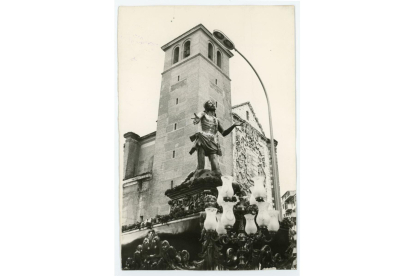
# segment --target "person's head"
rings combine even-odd
[[[213,101],[209,100],[206,103],[205,101],[204,108],[207,111],[215,111],[216,109],[216,107]]]

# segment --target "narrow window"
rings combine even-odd
[[[178,104],[178,98],[176,98],[176,104]]]
[[[176,47],[174,50],[173,64],[177,63],[179,58],[179,47]]]
[[[213,47],[211,43],[209,43],[208,46],[208,58],[211,60],[213,60]]]
[[[173,180],[171,180],[171,190],[173,187]]]
[[[190,56],[190,41],[187,41],[184,45],[184,54],[183,58],[185,58],[189,56]]]
[[[144,221],[143,216],[140,216],[141,223],[142,222]]]
[[[172,157],[175,158],[175,151],[174,149]]]
[[[221,68],[221,54],[218,50],[217,53],[217,66]]]
[[[180,80],[180,76],[178,76],[178,82]]]
[[[175,131],[177,127],[177,123],[175,123],[174,125],[174,129]]]
[[[215,83],[217,86],[217,80],[216,78]]]
[[[249,113],[250,112],[246,111],[246,119],[249,120]]]
[[[218,104],[217,100],[216,103],[216,109],[218,105]]]

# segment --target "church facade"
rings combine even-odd
[[[249,189],[253,184],[252,178],[257,175],[264,175],[266,180],[267,200],[277,206],[276,190],[279,186],[278,172],[273,177],[271,167],[273,161],[270,154],[270,140],[266,137],[250,103],[244,103],[231,107],[231,81],[229,75],[229,62],[233,54],[219,44],[205,27],[200,24],[161,47],[165,54],[164,68],[162,76],[157,125],[157,130],[144,136],[129,132],[124,135],[124,145],[121,224],[126,225],[169,213],[168,197],[164,195],[165,191],[182,183],[189,173],[195,170],[197,165],[197,154],[189,155],[190,150],[193,145],[189,137],[198,131],[200,126],[193,124],[194,113],[202,112],[205,101],[212,100],[216,105],[216,115],[224,129],[227,128],[237,121],[246,123],[241,127],[237,127],[226,137],[218,136],[223,155],[219,157],[220,167],[223,175],[232,175],[245,191],[250,193]],[[205,168],[210,169],[208,161]]]

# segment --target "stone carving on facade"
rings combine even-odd
[[[265,160],[265,150],[268,150],[263,144],[263,139],[256,129],[248,124],[243,124],[241,128],[236,128],[235,139],[235,148],[234,155],[235,163],[234,172],[236,180],[241,186],[242,190],[250,194],[250,189],[254,184],[253,177],[257,175],[262,175],[266,177],[265,169],[266,165]]]

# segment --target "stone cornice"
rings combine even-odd
[[[212,34],[206,27],[201,24],[199,24],[171,41],[161,47],[162,50],[165,51],[169,48],[174,45],[179,41],[183,39],[187,36],[197,31],[197,30],[201,30],[205,33],[210,37],[210,39],[214,40],[219,48],[227,54],[230,58],[234,56],[229,50],[225,48],[216,40]]]
[[[147,179],[151,179],[152,177],[152,173],[150,172],[146,172],[137,176],[131,177],[133,178],[125,179],[123,182],[123,187],[125,187],[137,184],[139,182],[137,182],[138,180]],[[135,182],[137,183],[134,183]]]
[[[126,139],[130,138],[136,141],[141,142],[146,139],[157,136],[156,135],[156,131],[153,132],[148,134],[141,137],[140,136],[133,132],[128,132],[124,134],[124,138]]]
[[[152,136],[156,136],[156,131],[152,132],[148,134],[141,137],[140,140],[143,140],[151,137]]]
[[[230,77],[225,74],[219,67],[210,60],[205,57],[205,56],[200,53],[197,54],[189,57],[175,64],[170,68],[161,73],[161,75],[162,75],[179,66],[199,56],[200,56],[210,63],[211,64],[216,67],[221,74],[229,80],[231,81]]]
[[[128,132],[124,134],[124,138],[131,138],[137,141],[141,140],[140,139],[140,136],[136,134],[133,132]]]
[[[133,180],[135,181],[131,181],[123,184],[123,188],[130,187],[128,186],[138,185],[138,180]]]

